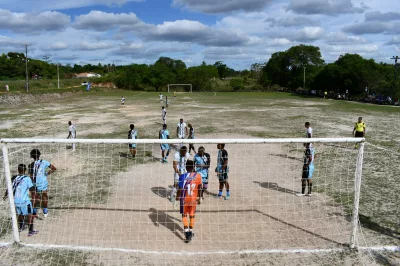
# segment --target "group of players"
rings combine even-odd
[[[37,218],[37,209],[42,207],[44,218],[48,217],[48,181],[47,177],[55,171],[57,170],[55,166],[46,160],[40,159],[41,153],[37,148],[30,151],[30,157],[34,161],[28,165],[28,171],[29,175],[26,175],[27,168],[25,164],[18,164],[18,175],[12,177],[12,188],[16,213],[18,217],[19,232],[24,231],[28,226],[28,236],[36,235],[38,231],[34,229],[34,219]],[[8,191],[6,190],[3,200],[5,200],[8,196]],[[25,222],[27,216],[27,225]]]

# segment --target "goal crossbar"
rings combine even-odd
[[[217,144],[221,143],[228,144],[255,144],[276,143],[280,144],[287,143],[306,143],[310,142],[315,143],[358,143],[365,142],[365,138],[312,138],[312,142],[310,138],[288,138],[266,139],[50,139],[42,139],[20,138],[1,138],[0,142],[5,144],[10,143],[53,143],[70,144],[74,143],[117,144],[127,144],[131,143],[142,144],[179,144],[183,143],[190,144]]]

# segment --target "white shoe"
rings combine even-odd
[[[307,194],[304,196],[312,197],[312,194]]]
[[[44,213],[44,218],[47,218],[48,217],[48,213],[46,213],[45,215]]]
[[[299,193],[295,194],[295,195],[300,197],[305,196],[305,194]]]

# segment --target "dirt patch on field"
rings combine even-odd
[[[62,93],[40,94],[36,95],[32,94],[13,94],[1,95],[0,98],[0,107],[1,105],[8,106],[16,106],[24,104],[33,104],[39,102],[43,102],[51,100],[64,98],[73,96],[73,95],[77,93],[67,92],[66,93]]]

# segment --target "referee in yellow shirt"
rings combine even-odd
[[[353,135],[357,138],[361,138],[365,137],[366,129],[366,124],[362,121],[362,117],[359,117],[358,120],[358,122],[356,122],[353,130]],[[358,148],[358,143],[356,143],[355,148]]]

